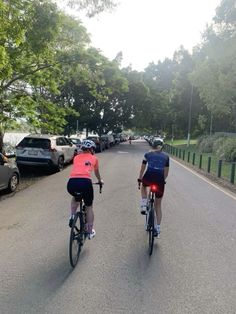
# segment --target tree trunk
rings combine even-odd
[[[0,152],[4,151],[3,150],[3,140],[4,132],[3,134],[2,130],[0,130]]]

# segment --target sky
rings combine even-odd
[[[214,16],[216,7],[220,4],[221,0],[120,0],[120,4],[116,10],[111,13],[105,12],[94,18],[87,18],[81,17],[84,25],[91,36],[92,46],[99,48],[104,55],[111,60],[114,59],[118,52],[122,51],[123,55],[122,67],[132,65],[133,69],[140,71],[146,68],[150,62],[154,62],[163,61],[166,57],[172,58],[175,51],[182,45],[191,52],[193,47],[200,43],[201,39],[201,34],[204,30],[207,23],[210,24]]]

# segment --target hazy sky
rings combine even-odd
[[[178,49],[181,44],[191,52],[193,46],[200,42],[201,34],[205,28],[206,24],[210,23],[215,13],[216,7],[220,4],[221,0],[120,0],[120,5],[115,12],[109,13],[102,13],[97,17],[90,19],[82,19],[85,26],[91,35],[92,45],[101,50],[104,55],[110,59],[113,59],[119,51],[123,51],[123,60],[122,67],[131,64],[133,69],[142,70],[152,61],[156,63],[166,57],[172,58],[174,51]]]

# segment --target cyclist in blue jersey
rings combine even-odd
[[[140,207],[141,205],[141,214],[146,215],[147,199],[147,187],[153,184],[157,185],[157,190],[155,194],[156,198],[155,199],[155,206],[156,216],[154,236],[160,237],[160,227],[162,216],[162,210],[161,206],[162,198],[164,194],[164,190],[166,181],[165,181],[168,175],[169,169],[169,156],[162,151],[164,143],[161,138],[156,138],[153,143],[153,149],[145,154],[142,163],[138,180],[140,182],[142,182],[141,191],[141,198],[142,196]]]

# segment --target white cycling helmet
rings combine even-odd
[[[155,138],[152,144],[153,147],[162,146],[164,145],[164,142],[162,138]]]
[[[82,145],[81,143],[81,148],[84,149],[93,149],[91,148],[95,149],[96,147],[95,143],[91,140],[85,140],[87,139],[83,140]]]

